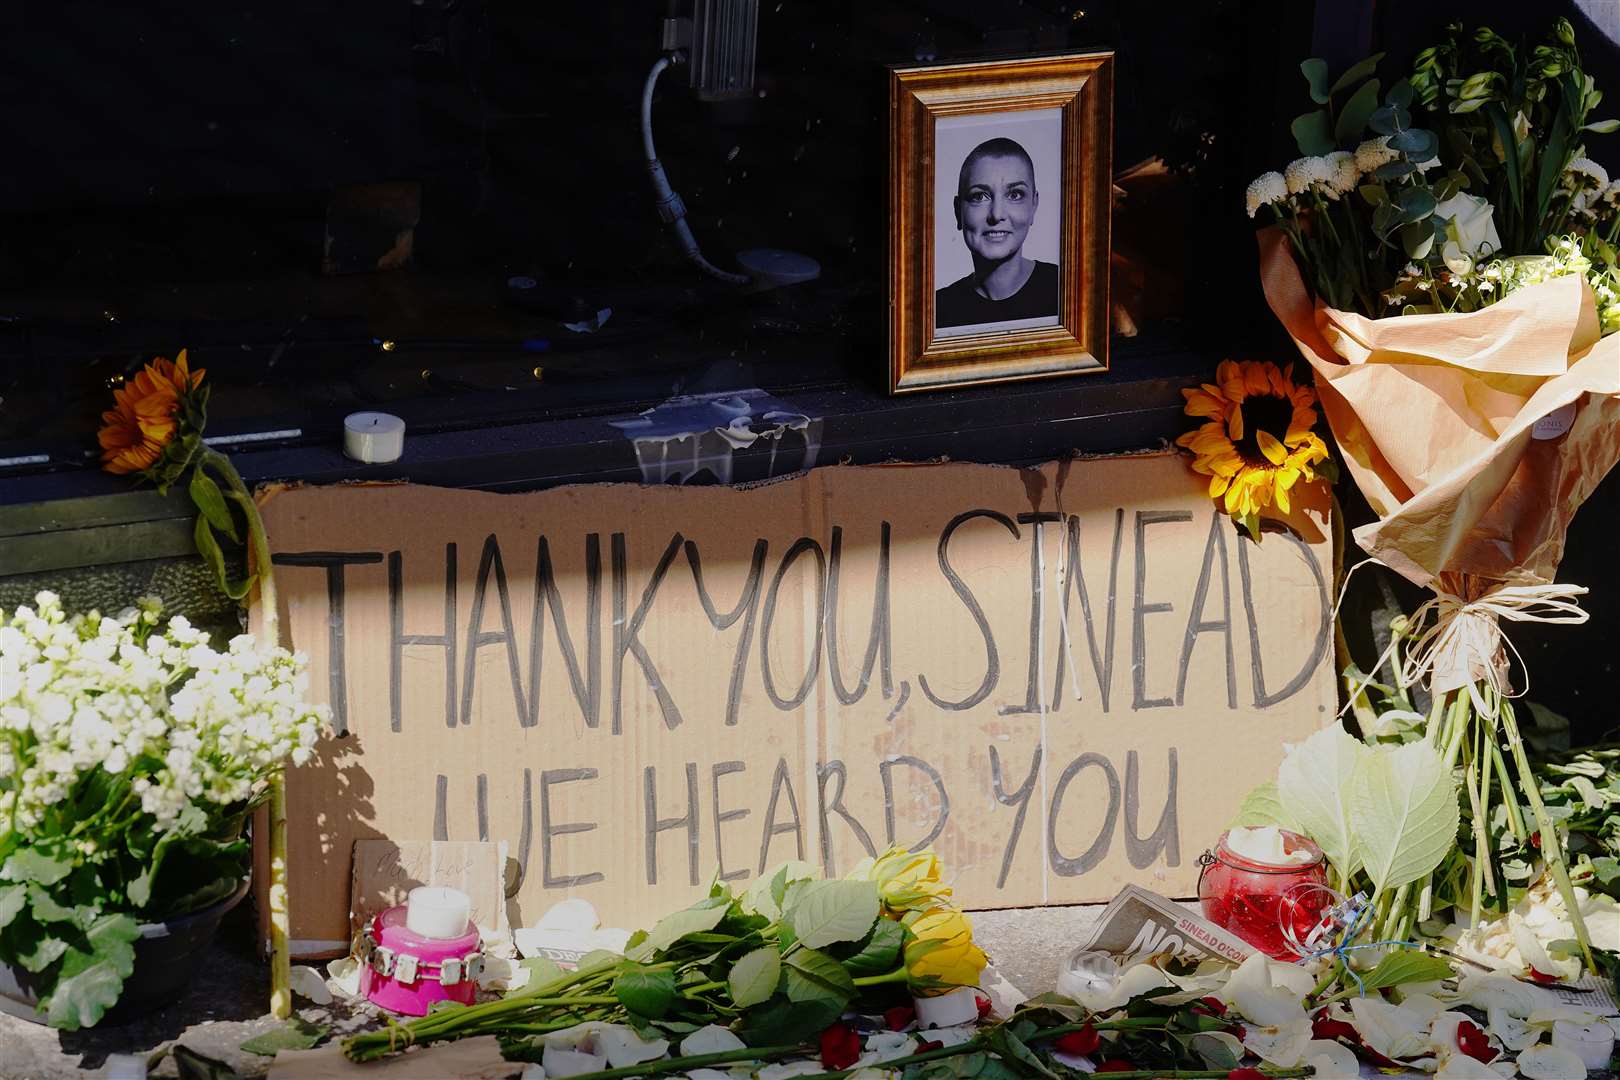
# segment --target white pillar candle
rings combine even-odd
[[[422,937],[437,940],[445,940],[463,937],[469,930],[470,900],[467,894],[452,888],[425,886],[412,889],[407,898],[406,926],[409,931]]]
[[[977,1019],[978,1015],[976,988],[963,986],[941,995],[913,998],[918,1027],[924,1029],[932,1027],[951,1027]]]
[[[402,456],[406,422],[397,416],[379,412],[360,412],[346,416],[344,426],[344,451],[347,456],[357,461],[368,463],[384,463],[396,461]]]
[[[1614,1047],[1615,1030],[1605,1023],[1582,1024],[1567,1020],[1557,1020],[1554,1025],[1552,1036],[1552,1045],[1578,1055],[1589,1070],[1607,1070]]]

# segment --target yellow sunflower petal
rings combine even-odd
[[[1289,498],[1287,489],[1279,484],[1274,489],[1276,506],[1284,514],[1291,512],[1291,504]]]
[[[1282,443],[1269,433],[1263,430],[1256,432],[1257,445],[1263,455],[1274,465],[1281,465],[1287,460],[1287,453]]]
[[[1234,452],[1214,456],[1210,461],[1210,466],[1215,474],[1231,477],[1238,475],[1244,467],[1243,458]]]
[[[1275,365],[1267,365],[1271,390],[1274,395],[1285,399],[1289,398],[1293,388],[1291,380],[1285,370]]]
[[[1267,395],[1271,392],[1270,381],[1267,370],[1267,365],[1251,361],[1244,364],[1244,374],[1247,393],[1251,396]]]
[[[1217,368],[1216,380],[1226,398],[1234,404],[1241,404],[1247,395],[1246,384],[1241,367],[1237,362],[1228,360],[1220,363]]]
[[[1227,418],[1227,425],[1226,429],[1228,437],[1234,444],[1243,438],[1245,431],[1242,410],[1241,407],[1232,409],[1230,414]]]
[[[1209,485],[1209,494],[1211,498],[1217,498],[1222,496],[1228,489],[1230,485],[1230,478],[1222,476],[1217,474],[1211,477]]]
[[[1186,415],[1194,417],[1222,417],[1228,407],[1225,401],[1200,389],[1182,389],[1186,400],[1184,411]]]

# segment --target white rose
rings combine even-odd
[[[1501,242],[1494,223],[1493,209],[1490,203],[1482,197],[1459,193],[1437,205],[1434,214],[1445,222],[1447,239],[1443,249],[1443,256],[1448,263],[1487,255],[1500,250]]]

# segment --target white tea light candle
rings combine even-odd
[[[1557,1020],[1554,1025],[1552,1036],[1552,1046],[1577,1054],[1589,1070],[1607,1069],[1614,1048],[1615,1032],[1609,1025],[1600,1021],[1589,1024],[1583,1024],[1568,1020]]]
[[[424,886],[412,889],[407,898],[406,926],[409,931],[422,937],[437,940],[445,940],[460,937],[468,933],[470,914],[470,898],[465,892],[445,887]]]
[[[400,417],[380,412],[360,412],[346,416],[344,428],[344,452],[349,458],[366,463],[386,463],[398,460],[402,454],[406,423]]]
[[[977,993],[975,987],[961,986],[944,994],[925,997],[914,997],[913,1001],[918,1027],[924,1029],[935,1027],[952,1027],[978,1018]]]

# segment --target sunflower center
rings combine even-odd
[[[1243,420],[1243,437],[1235,443],[1235,449],[1248,465],[1271,466],[1260,449],[1257,436],[1262,429],[1282,443],[1293,417],[1293,403],[1288,399],[1266,393],[1266,395],[1246,397],[1240,406]]]

